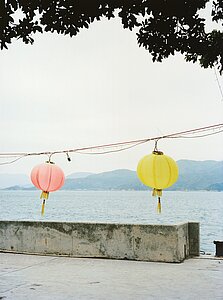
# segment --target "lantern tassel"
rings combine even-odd
[[[49,192],[43,191],[42,192],[40,198],[41,199],[48,199],[49,195]]]
[[[152,196],[156,196],[161,197],[162,195],[162,189],[158,189],[154,188],[152,194]]]
[[[41,215],[43,216],[44,215],[45,207],[45,200],[44,198],[42,204]]]
[[[45,207],[45,202],[47,198],[48,200],[49,194],[49,192],[43,191],[42,192],[40,198],[41,199],[43,199],[41,213],[42,217],[44,215]]]
[[[161,201],[159,196],[158,198],[157,211],[159,213],[161,213]]]

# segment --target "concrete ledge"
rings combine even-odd
[[[26,221],[0,221],[0,251],[8,251],[18,253],[26,253],[56,255],[66,255],[74,257],[81,257],[104,258],[167,262],[181,262],[186,258],[192,256],[199,255],[199,223],[184,223],[176,225],[147,225],[92,223],[54,222]]]

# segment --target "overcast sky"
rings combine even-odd
[[[223,103],[213,70],[202,69],[198,64],[186,63],[182,56],[175,56],[166,60],[162,63],[152,63],[151,55],[143,48],[138,47],[135,33],[123,29],[118,19],[95,22],[88,29],[82,30],[78,36],[71,38],[52,34],[36,35],[34,45],[26,45],[19,41],[14,42],[8,49],[0,52],[1,112],[1,137],[0,152],[10,152],[51,151],[137,139],[160,135],[219,123],[223,122]],[[73,154],[71,163],[67,162],[65,155],[54,156],[53,160],[64,169],[66,174],[83,171],[99,172],[121,168],[135,169],[140,158],[153,150],[154,144],[148,143],[124,152],[100,156],[92,156]],[[170,140],[160,140],[159,149],[176,160],[182,159],[203,160],[223,160],[223,136],[220,134],[200,139]],[[0,173],[29,173],[33,166],[46,160],[46,157],[35,157],[23,159],[11,165],[0,166]],[[223,78],[219,77],[220,83],[223,87]]]

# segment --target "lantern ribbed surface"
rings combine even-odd
[[[142,183],[152,188],[161,190],[169,187],[175,183],[178,177],[178,167],[175,161],[170,157],[159,151],[157,155],[154,151],[154,153],[145,156],[139,161],[137,169],[137,174]]]
[[[34,185],[39,189],[46,192],[52,192],[58,190],[64,184],[65,178],[64,174],[61,168],[56,165],[52,163],[47,162],[36,166],[37,167],[34,167],[31,173],[31,180]]]

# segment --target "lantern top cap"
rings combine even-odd
[[[46,161],[45,163],[54,164],[55,164],[55,163],[49,160],[50,161]]]
[[[162,155],[165,154],[161,151],[156,150],[151,153],[153,154],[158,155]]]

